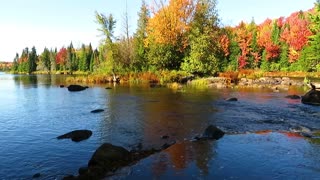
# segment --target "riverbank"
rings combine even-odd
[[[78,83],[79,84],[103,84],[117,82],[115,83],[130,84],[150,84],[151,87],[156,87],[155,85],[169,86],[169,88],[178,89],[184,84],[198,88],[209,88],[213,87],[218,88],[235,88],[239,87],[243,88],[270,88],[275,90],[284,89],[288,89],[288,87],[293,86],[305,87],[311,81],[314,83],[320,79],[320,73],[316,72],[266,72],[250,70],[243,70],[235,72],[224,72],[220,73],[216,76],[208,77],[201,77],[192,75],[182,71],[169,71],[149,72],[151,71],[141,72],[119,73],[114,75],[108,74],[101,74],[76,71],[77,72],[59,71],[52,72],[44,71],[37,71],[31,74],[51,74],[68,75],[66,82],[70,84]],[[320,87],[320,85],[315,84]]]

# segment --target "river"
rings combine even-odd
[[[65,76],[57,75],[13,75],[0,73],[0,179],[31,179],[34,174],[40,173],[39,179],[60,179],[67,175],[77,175],[78,169],[86,165],[93,153],[101,144],[106,142],[123,147],[130,150],[139,146],[143,148],[159,148],[165,143],[175,141],[176,144],[162,152],[146,158],[129,167],[121,169],[112,176],[113,179],[265,179],[318,179],[320,175],[320,145],[300,136],[289,132],[291,127],[302,126],[314,130],[320,129],[320,107],[301,104],[300,100],[294,100],[283,98],[289,94],[303,95],[307,89],[293,87],[276,93],[270,89],[199,89],[188,87],[178,90],[161,87],[152,88],[146,85],[92,85],[84,91],[78,92],[70,92],[65,88],[60,88],[61,83],[65,85]],[[219,141],[210,141],[198,142],[190,141],[196,136],[201,135],[205,128],[211,124],[216,125],[227,133]],[[57,136],[78,129],[88,129],[93,131],[93,135],[89,139],[77,143],[70,140],[57,140]],[[240,100],[236,102],[230,102],[223,100],[229,97],[236,97]],[[104,112],[95,114],[89,112],[95,109],[104,109]],[[165,135],[170,137],[167,139],[161,139]]]

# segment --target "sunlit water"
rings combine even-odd
[[[309,106],[301,104],[299,100],[288,100],[283,97],[289,94],[303,95],[307,90],[292,88],[287,91],[274,92],[268,89],[225,89],[221,90],[211,89],[204,90],[185,87],[181,90],[173,90],[166,88],[151,88],[147,86],[115,86],[111,85],[92,86],[85,91],[77,92],[68,92],[66,88],[60,88],[59,85],[64,84],[64,76],[33,76],[0,74],[0,179],[31,179],[34,174],[41,173],[40,179],[59,179],[70,174],[76,175],[79,167],[85,166],[97,147],[106,142],[121,146],[131,150],[141,143],[143,148],[159,148],[165,143],[176,141],[177,144],[160,153],[151,156],[130,167],[125,168],[117,173],[113,178],[132,179],[142,178],[155,179],[171,179],[176,178],[189,179],[317,179],[320,175],[320,148],[319,144],[313,144],[301,137],[292,136],[282,132],[298,125],[314,129],[320,129],[320,107]],[[209,124],[216,125],[228,133],[221,139],[217,141],[199,142],[190,142],[192,138],[200,135]],[[56,140],[57,136],[76,129],[88,129],[93,131],[93,135],[87,140],[78,143],[67,140]],[[237,97],[239,102],[228,102],[223,99],[229,97]],[[106,111],[96,114],[89,113],[90,111],[98,108]],[[253,133],[262,130],[271,130],[271,133]],[[168,135],[169,139],[160,139],[164,135]],[[107,86],[113,87],[109,90],[105,90]]]

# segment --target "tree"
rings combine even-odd
[[[246,67],[248,63],[248,58],[250,54],[251,49],[250,46],[252,39],[252,32],[247,31],[247,27],[246,23],[242,22],[236,27],[236,33],[235,31],[236,37],[236,41],[237,41],[241,51],[240,57],[239,55],[238,59],[239,69],[242,69]]]
[[[50,51],[45,47],[43,52],[41,54],[39,58],[39,62],[37,68],[38,70],[49,71],[51,70],[50,61]]]
[[[307,65],[308,64],[310,69],[308,70],[319,71],[320,71],[320,65],[319,67],[320,61],[320,13],[320,1],[318,0],[315,4],[315,6],[313,10],[309,15],[310,22],[309,29],[312,33],[312,35],[308,37],[308,45],[304,50],[304,54],[305,54],[304,58],[300,59],[300,61],[307,61]]]
[[[78,69],[78,63],[76,59],[75,52],[72,42],[71,42],[69,46],[67,47],[67,51],[66,66],[67,70],[72,71],[70,72],[75,71]]]
[[[184,51],[188,44],[188,37],[189,25],[191,21],[194,10],[194,5],[193,0],[170,0],[166,6],[161,0],[159,4],[160,4],[157,10],[153,12],[153,17],[149,19],[147,28],[147,32],[146,45],[149,49],[148,58],[150,64],[158,69],[168,69],[170,70],[175,69],[179,69],[184,55]]]
[[[62,70],[66,70],[66,65],[67,53],[67,49],[63,47],[59,50],[59,51],[56,56],[56,64],[59,65],[59,69]]]
[[[100,27],[100,28],[96,29],[101,32],[102,32],[102,35],[105,36],[105,39],[107,43],[112,43],[114,36],[114,31],[116,23],[116,20],[114,19],[112,14],[111,14],[107,17],[103,14],[96,11],[95,13],[96,21]]]
[[[38,59],[35,47],[33,46],[30,55],[29,53],[28,62],[28,71],[26,72],[31,73],[35,71],[36,71],[37,63],[36,65],[37,61],[37,57]]]
[[[206,75],[213,74],[219,71],[219,64],[217,56],[219,50],[218,44],[215,42],[220,41],[218,24],[218,20],[215,8],[216,4],[216,0],[199,0],[196,5],[194,15],[190,25],[189,45],[190,47],[189,54],[184,58],[184,62],[181,69],[194,74],[202,75]]]
[[[114,73],[114,71],[117,66],[117,62],[115,62],[114,53],[115,55],[115,50],[113,42],[114,35],[113,35],[115,27],[116,22],[111,13],[108,18],[104,15],[97,12],[96,13],[96,20],[100,27],[98,30],[99,31],[105,36],[105,38],[104,42],[100,45],[101,52],[99,57],[101,61],[103,63],[101,66],[101,70],[105,73]]]
[[[136,33],[134,34],[133,51],[133,61],[132,66],[138,70],[148,69],[147,68],[147,60],[146,62],[147,56],[147,48],[145,47],[145,43],[147,35],[147,26],[148,20],[150,17],[150,13],[145,2],[145,0],[142,0],[142,4],[140,10],[140,12],[138,14],[139,18],[138,20]]]
[[[306,45],[308,41],[308,37],[312,35],[311,31],[308,29],[309,25],[309,22],[304,13],[300,11],[301,12],[297,12],[293,13],[286,19],[282,34],[281,35],[281,40],[289,45],[289,60],[291,63],[294,62],[299,59],[300,53],[300,52],[305,45]]]

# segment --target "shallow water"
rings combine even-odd
[[[106,142],[121,146],[131,150],[141,143],[144,148],[160,148],[165,142],[177,141],[176,145],[161,153],[152,156],[127,169],[113,178],[136,178],[141,177],[166,179],[180,177],[190,179],[209,179],[213,178],[224,179],[243,179],[247,178],[260,179],[291,179],[295,177],[302,179],[311,179],[320,176],[320,147],[300,137],[292,137],[280,133],[298,125],[314,129],[320,129],[320,107],[308,106],[300,103],[300,100],[290,100],[283,98],[288,94],[294,94],[303,95],[307,90],[294,88],[276,93],[268,89],[228,89],[218,90],[214,89],[202,90],[185,87],[181,90],[173,90],[165,88],[151,88],[147,86],[113,86],[113,85],[93,86],[82,92],[68,92],[66,88],[60,88],[59,85],[64,84],[64,76],[55,75],[51,76],[45,75],[32,76],[0,74],[0,179],[30,179],[35,173],[41,173],[40,179],[60,179],[67,174],[77,174],[78,168],[85,166],[96,148]],[[209,124],[214,124],[230,134],[237,133],[236,135],[227,135],[218,141],[201,143],[189,142],[193,137],[201,135],[203,131]],[[93,131],[93,135],[87,140],[77,143],[67,140],[56,140],[57,136],[76,129],[88,129]],[[254,132],[271,129],[274,133],[262,134],[241,134],[247,132]],[[228,102],[223,100],[228,97],[237,97],[239,102]],[[103,113],[91,114],[91,110],[103,108]],[[168,135],[170,139],[160,139],[164,135]],[[113,87],[109,90],[105,90],[107,86]]]

